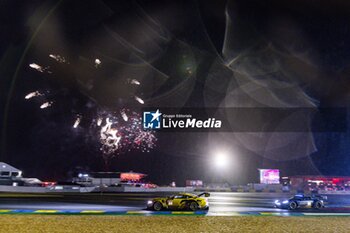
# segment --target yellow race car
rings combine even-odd
[[[209,204],[206,198],[210,196],[210,194],[208,193],[202,193],[198,195],[193,194],[189,193],[181,193],[174,195],[165,197],[155,198],[147,202],[147,209],[158,211],[165,209],[166,210],[189,210],[193,211],[200,210],[208,210],[209,208]]]

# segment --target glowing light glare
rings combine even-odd
[[[140,104],[144,104],[144,100],[137,96],[135,96],[135,100],[139,102]]]
[[[31,63],[30,65],[29,63],[29,67],[30,67],[40,72],[44,72],[44,68],[41,66],[35,63]]]
[[[218,152],[218,153],[214,155],[214,163],[216,167],[220,168],[224,168],[228,166],[230,161],[230,158],[228,154],[223,152]]]
[[[79,125],[81,121],[81,118],[83,118],[79,115],[78,115],[74,123],[73,128],[77,128]]]
[[[140,85],[140,82],[138,80],[134,79],[132,79],[130,83],[136,85]]]
[[[42,109],[48,108],[48,107],[52,106],[53,102],[47,102],[43,103],[40,107]]]
[[[26,100],[27,98],[27,100],[37,96],[41,96],[42,95],[39,91],[35,91],[33,92],[32,92],[26,95],[25,98]]]
[[[119,147],[119,143],[122,137],[119,134],[118,136],[118,131],[117,129],[112,127],[113,122],[108,118],[106,118],[106,124],[101,128],[100,133],[100,140],[103,145],[102,150],[106,148],[107,146],[108,150],[117,150]]]
[[[103,133],[107,131],[111,126],[112,124],[112,120],[111,122],[109,118],[106,118],[106,125],[101,128],[101,137],[103,138],[104,137]]]

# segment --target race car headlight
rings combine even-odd
[[[149,205],[153,203],[152,199],[151,201],[150,199],[147,203],[148,205],[149,203]]]
[[[281,203],[286,204],[288,203],[288,200],[286,200]]]
[[[279,202],[279,200],[275,200],[275,204],[278,204]]]

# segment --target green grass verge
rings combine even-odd
[[[149,217],[145,216],[88,216],[46,215],[0,215],[0,232],[4,232],[8,233],[15,232],[31,232],[66,232],[64,233],[75,232],[83,233],[88,232],[121,232],[125,233],[134,232],[140,232],[144,233],[153,232],[171,232],[173,233],[180,232],[260,232],[264,233],[279,232],[350,232],[350,217],[251,217],[194,217],[177,217],[153,216]]]

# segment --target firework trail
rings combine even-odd
[[[81,115],[77,115],[77,117],[74,123],[73,128],[77,128],[79,125],[81,121],[82,116]]]
[[[48,108],[48,107],[52,106],[53,102],[51,101],[43,103],[40,107],[42,109]]]
[[[30,65],[29,63],[29,67],[30,67],[40,72],[44,72],[44,68],[41,66],[35,63],[31,63]]]
[[[121,115],[124,121],[128,121],[128,116],[126,114],[125,109],[122,109],[121,111]]]
[[[144,100],[137,96],[135,96],[135,100],[141,104],[144,104]]]
[[[32,98],[35,97],[43,95],[43,93],[42,95],[39,91],[35,91],[33,92],[32,92],[26,95],[25,98],[27,100]]]
[[[31,63],[30,65],[29,63],[29,67],[34,69],[38,71],[38,72],[45,73],[43,72],[51,73],[51,71],[47,70],[50,68],[48,67],[44,67],[35,63]]]
[[[66,59],[64,57],[57,54],[56,55],[54,54],[50,54],[49,57],[55,60],[60,63],[67,63]]]

